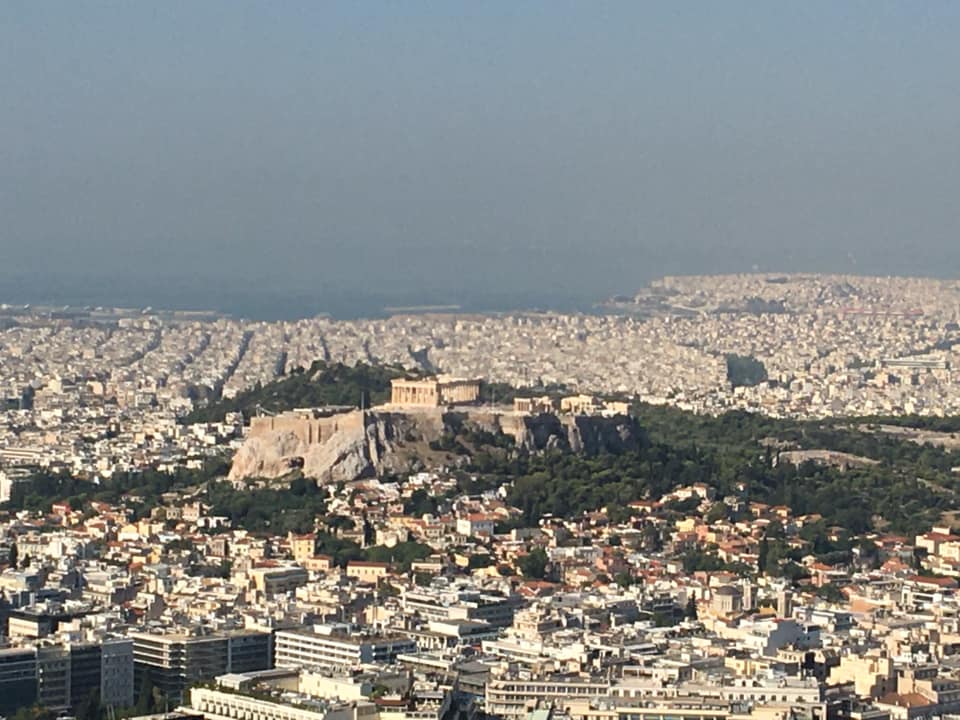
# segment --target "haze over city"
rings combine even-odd
[[[208,308],[256,317],[298,317],[323,311],[360,316],[388,305],[457,304],[466,309],[581,308],[665,274],[751,271],[809,271],[949,277],[957,274],[960,89],[960,5],[945,2],[667,3],[243,3],[212,0],[204,3],[5,2],[0,13],[0,299],[7,301]]]

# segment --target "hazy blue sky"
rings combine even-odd
[[[677,2],[452,2],[248,2],[204,0],[128,2],[6,0],[0,4],[0,296],[135,297],[161,303],[166,295],[211,304],[280,296],[343,304],[367,294],[386,301],[476,301],[579,299],[631,291],[656,274],[762,268],[960,275],[960,3],[928,1]]]

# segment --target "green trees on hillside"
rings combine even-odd
[[[211,514],[228,517],[233,525],[254,532],[269,532],[282,535],[289,532],[302,533],[314,531],[315,519],[326,512],[326,491],[314,481],[296,477],[288,487],[254,488],[247,490],[239,490],[227,483],[217,483],[210,487],[204,499],[212,506]]]
[[[367,549],[365,553],[365,558],[370,561],[390,563],[403,572],[408,572],[413,562],[427,558],[434,551],[427,545],[416,542],[409,541],[399,543],[392,547],[382,546],[374,546]]]
[[[525,577],[536,579],[544,579],[546,576],[546,572],[549,560],[545,551],[541,548],[536,548],[518,560],[519,568]]]
[[[402,368],[361,364],[352,367],[339,363],[330,364],[317,360],[308,370],[299,370],[266,385],[258,385],[231,398],[198,408],[183,417],[183,423],[212,422],[222,421],[227,412],[241,412],[247,418],[255,414],[259,408],[272,412],[279,412],[300,407],[337,406],[369,406],[385,403],[390,398],[390,380],[407,374]]]
[[[32,477],[30,482],[14,484],[6,507],[18,510],[49,510],[52,503],[65,501],[75,508],[80,508],[92,501],[115,503],[124,498],[137,498],[139,502],[133,503],[141,514],[146,514],[160,502],[160,496],[165,493],[203,485],[210,480],[227,475],[229,465],[221,458],[211,458],[200,470],[181,468],[171,473],[148,469],[138,472],[116,473],[107,478],[87,479],[74,476],[66,472],[37,471]]]
[[[658,499],[676,487],[701,482],[711,485],[719,496],[737,495],[746,500],[788,506],[798,515],[820,513],[827,523],[859,534],[874,527],[880,517],[894,530],[909,532],[926,529],[938,519],[941,511],[960,506],[960,480],[941,468],[960,465],[958,455],[912,445],[886,437],[868,442],[847,428],[780,420],[734,412],[718,417],[696,416],[673,409],[643,407],[636,409],[651,441],[634,451],[590,457],[558,451],[530,454],[484,452],[476,454],[469,469],[482,474],[486,484],[495,486],[510,481],[509,502],[522,510],[524,522],[533,525],[545,514],[565,516],[603,507],[616,508],[638,499]],[[763,441],[769,438],[794,439],[798,444],[830,449],[858,447],[878,456],[879,464],[844,470],[808,462],[799,466],[777,462],[777,456]]]
[[[506,486],[508,501],[522,512],[510,525],[535,526],[545,514],[566,517],[606,507],[610,520],[628,521],[632,511],[628,503],[640,499],[659,500],[676,488],[705,482],[717,498],[707,517],[714,522],[736,515],[736,505],[753,501],[789,506],[795,515],[821,514],[824,526],[804,531],[816,554],[851,553],[854,549],[831,540],[830,526],[839,526],[856,535],[875,528],[910,533],[930,528],[945,510],[960,509],[960,476],[951,469],[960,466],[960,454],[868,430],[863,420],[786,420],[733,411],[719,416],[696,415],[673,408],[635,404],[632,409],[643,440],[626,448],[589,455],[556,449],[532,454],[517,448],[511,437],[465,427],[448,439],[461,457],[457,462],[458,493],[477,493]],[[166,492],[187,494],[212,506],[212,514],[227,516],[235,526],[255,532],[283,533],[312,531],[326,514],[326,491],[307,478],[291,476],[286,487],[280,483],[240,490],[214,480],[228,471],[224,460],[213,460],[203,470],[182,470],[169,474],[152,471],[115,475],[97,483],[63,474],[38,472],[31,483],[17,483],[7,509],[48,510],[53,501],[67,500],[78,509],[92,500],[128,503],[139,515],[148,514]],[[278,383],[270,391],[277,403],[309,404],[313,385],[326,388],[311,397],[322,402],[338,402],[371,388],[386,392],[393,369],[320,365]],[[809,461],[798,465],[779,460],[780,449],[830,449],[869,458],[877,462],[843,469]],[[437,513],[439,499],[419,490],[405,501],[405,511],[414,514]],[[331,540],[331,550],[344,558],[360,553],[359,546]],[[701,500],[667,503],[667,510],[684,513],[696,512]],[[765,563],[785,566],[791,559],[768,547],[774,559]],[[643,542],[652,549],[664,540],[652,535]],[[255,394],[238,399],[239,404],[253,402]],[[737,499],[726,505],[719,501],[732,495]],[[951,427],[949,417],[939,427]]]

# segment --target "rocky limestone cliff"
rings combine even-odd
[[[591,416],[521,415],[486,410],[450,412],[428,410],[411,412],[373,410],[364,414],[363,422],[339,431],[323,443],[307,443],[289,431],[272,431],[249,437],[235,455],[229,477],[233,480],[247,478],[279,478],[299,468],[305,476],[324,482],[352,481],[387,471],[407,469],[412,453],[445,435],[471,428],[513,436],[518,448],[532,452],[556,449],[592,455],[604,452],[617,453],[635,449],[646,439],[635,419],[625,416],[603,417]]]
[[[645,435],[635,419],[625,415],[608,417],[592,416],[559,416],[551,414],[527,415],[501,414],[492,422],[479,414],[472,414],[468,422],[474,423],[492,431],[499,431],[514,437],[518,447],[531,452],[556,449],[591,455],[595,455],[603,452],[618,453],[637,449],[645,439]]]

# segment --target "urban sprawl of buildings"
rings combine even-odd
[[[521,526],[505,487],[463,495],[451,471],[431,468],[399,478],[323,484],[326,511],[311,532],[251,532],[203,502],[200,487],[146,499],[130,492],[113,502],[54,503],[48,512],[6,509],[0,519],[0,715],[38,706],[87,720],[93,700],[111,717],[144,715],[211,720],[510,720],[907,720],[960,716],[960,538],[945,526],[911,537],[877,531],[857,538],[815,516],[750,501],[746,493],[721,496],[703,482],[675,487],[667,496]],[[218,423],[182,424],[184,414],[212,399],[227,397],[317,361],[398,364],[445,377],[393,382],[391,405],[427,407],[480,400],[479,377],[523,387],[565,386],[560,413],[624,412],[633,398],[713,414],[736,408],[789,417],[960,412],[954,344],[960,341],[960,285],[916,279],[755,275],[664,279],[633,298],[615,298],[603,315],[406,316],[344,323],[326,319],[262,323],[188,314],[3,307],[0,336],[0,501],[38,468],[66,470],[93,484],[120,472],[198,467],[239,447],[250,428],[235,414]],[[769,537],[800,559],[802,584],[756,570],[769,561]],[[727,377],[727,355],[756,357],[768,379],[752,387],[733,387]],[[383,561],[328,555],[330,538],[384,551]],[[553,411],[549,398],[525,398],[505,412]],[[707,547],[724,569],[703,571],[689,561]],[[818,543],[851,548],[833,565],[824,561]],[[311,435],[341,420],[318,417],[302,426]],[[435,511],[417,510],[427,497]]]
[[[22,512],[4,521],[0,579],[5,631],[0,657],[0,713],[37,703],[58,712],[77,712],[94,692],[102,705],[221,720],[433,719],[554,717],[575,720],[650,718],[861,718],[904,720],[960,714],[960,538],[939,527],[917,537],[869,534],[843,564],[828,565],[812,557],[811,531],[836,539],[844,530],[824,527],[822,518],[715,494],[704,484],[679,487],[661,501],[636,501],[625,520],[606,509],[567,518],[543,518],[536,528],[504,530],[516,514],[499,491],[453,498],[432,515],[405,514],[403,507],[417,491],[441,498],[456,485],[441,473],[411,475],[402,485],[372,480],[330,492],[329,505],[343,539],[397,549],[414,540],[430,552],[403,562],[348,561],[343,568],[317,549],[317,533],[254,536],[184,494],[171,493],[150,513],[136,520],[138,498],[75,509],[57,502],[50,513]],[[685,568],[683,555],[709,544],[729,567],[756,568],[763,542],[774,526],[788,548],[800,551],[810,580],[796,588],[782,577]],[[684,516],[665,511],[679,503],[691,509]]]
[[[322,318],[274,323],[250,322],[186,313],[151,313],[111,310],[38,311],[7,306],[0,307],[0,389],[7,410],[0,413],[0,463],[41,461],[91,476],[149,466],[198,465],[208,455],[239,444],[241,417],[219,424],[182,426],[176,418],[212,398],[227,397],[317,361],[390,364],[529,387],[560,384],[575,392],[624,396],[709,414],[738,408],[780,416],[809,417],[898,414],[944,415],[960,412],[955,344],[960,340],[960,286],[956,283],[923,279],[748,275],[665,278],[634,298],[619,298],[609,306],[616,314],[588,315],[526,314],[480,316],[428,315],[345,322]],[[729,354],[752,356],[764,363],[769,380],[752,387],[730,385],[725,358]]]

